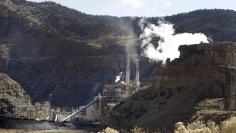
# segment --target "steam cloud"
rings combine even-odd
[[[123,74],[121,71],[120,73],[117,77],[116,75],[115,83],[116,83],[120,82]]]
[[[142,35],[141,33],[140,38],[142,41],[141,47],[143,50],[143,54],[150,59],[156,61],[165,61],[169,57],[171,61],[172,60],[179,57],[180,53],[179,54],[178,47],[181,45],[187,45],[203,43],[209,43],[208,38],[202,33],[187,33],[175,34],[175,32],[174,25],[168,22],[159,20],[157,24],[159,25],[152,24],[146,23],[145,19],[141,19],[140,24],[141,29],[142,31]],[[155,37],[159,38],[158,45],[156,48],[152,42],[152,39]]]

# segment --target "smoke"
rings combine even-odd
[[[125,29],[125,36],[127,36],[127,39],[123,42],[125,47],[126,57],[126,69],[124,74],[125,80],[126,81],[122,81],[119,83],[124,83],[128,85],[130,84],[131,76],[133,71],[131,71],[131,67],[134,63],[136,67],[137,70],[139,67],[139,55],[137,49],[139,46],[138,42],[138,38],[131,23],[126,24],[128,23],[125,20],[124,23],[119,26],[124,29]],[[138,77],[137,79],[136,77],[136,81],[139,81]]]
[[[100,83],[97,83],[93,86],[92,91],[93,92],[97,92],[101,85]]]
[[[122,77],[123,73],[124,72],[120,72],[120,73],[117,77],[116,75],[115,83],[121,82]]]
[[[172,60],[179,57],[180,53],[179,54],[178,47],[181,45],[187,45],[203,43],[207,43],[209,42],[207,36],[202,33],[175,33],[174,24],[161,20],[157,21],[157,25],[153,24],[147,23],[145,19],[141,19],[140,24],[140,25],[142,31],[142,35],[141,33],[140,38],[142,41],[141,47],[143,50],[143,54],[150,59],[156,61],[165,61],[169,57],[171,61]],[[152,42],[153,38],[159,38],[158,44],[157,48]]]

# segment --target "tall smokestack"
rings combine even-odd
[[[129,87],[130,83],[130,58],[131,57],[127,56],[126,61],[126,83]]]
[[[126,57],[126,78],[125,76],[126,84],[124,97],[128,97],[129,95],[130,80],[130,57],[128,54]]]
[[[136,70],[135,82],[137,89],[137,91],[140,87],[140,79],[139,66],[139,59],[137,58],[136,62],[135,60]]]

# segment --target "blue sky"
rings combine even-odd
[[[214,8],[223,9],[231,9],[236,10],[236,0],[50,0],[59,3],[66,6],[88,14],[99,15],[125,16],[162,16],[171,15],[183,12],[186,12],[198,9],[210,9]],[[29,1],[33,1],[37,2],[46,1],[44,0],[27,0]]]

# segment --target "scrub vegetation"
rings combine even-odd
[[[236,117],[231,117],[230,119],[226,120],[219,124],[217,124],[213,121],[209,121],[206,123],[205,123],[201,121],[196,121],[192,123],[184,124],[183,122],[179,122],[175,124],[175,129],[173,133],[235,133],[236,131]],[[137,127],[128,132],[133,133],[148,133],[145,129],[139,128]],[[116,130],[108,127],[101,132],[99,133],[118,133],[120,132]],[[162,133],[157,131],[156,133]]]

